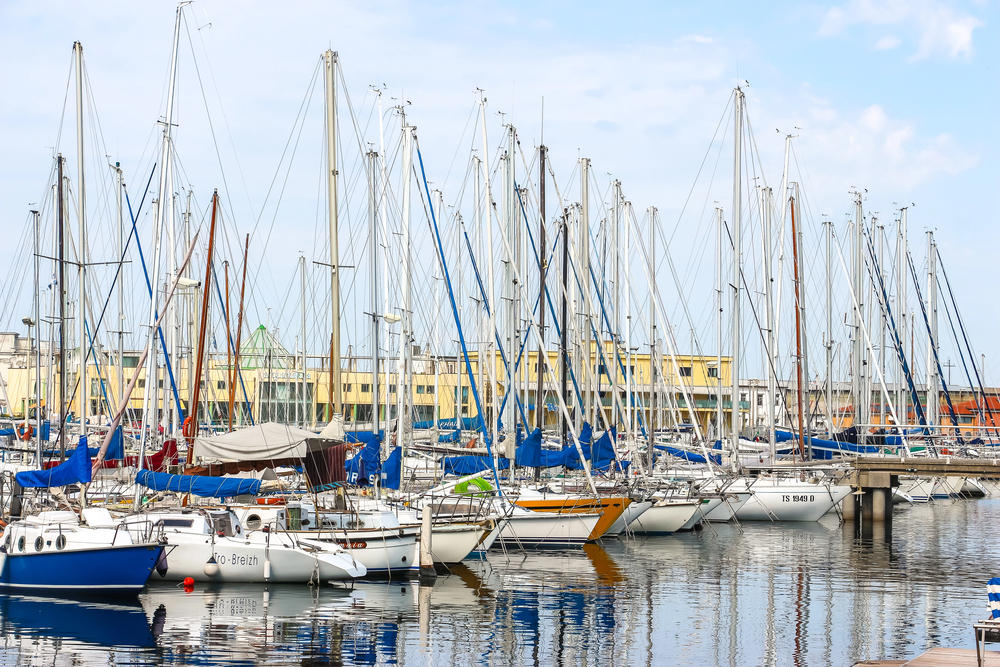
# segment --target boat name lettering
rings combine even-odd
[[[349,543],[345,541],[340,541],[339,545],[344,548],[348,548],[348,546],[353,549],[364,549],[368,546],[366,541],[353,541]]]
[[[224,556],[218,556],[217,561],[219,565],[223,565],[227,564],[233,565],[256,566],[258,563],[258,557],[255,555],[246,555],[242,556],[233,554],[228,557]]]
[[[815,495],[782,495],[782,502],[815,502]]]

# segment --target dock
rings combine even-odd
[[[978,667],[976,649],[934,648],[910,660],[872,660],[859,662],[853,667]],[[983,665],[987,667],[1000,667],[1000,652],[992,651],[986,651]]]

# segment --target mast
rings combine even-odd
[[[497,404],[495,375],[496,363],[495,335],[496,331],[496,306],[494,278],[494,247],[492,217],[492,198],[489,174],[490,164],[487,137],[485,109],[486,98],[481,96],[480,103],[482,130],[482,148],[483,152],[482,171],[485,199],[485,218],[482,222],[486,225],[487,265],[489,315],[486,339],[486,346],[488,361],[487,371],[490,388],[489,394],[492,410],[490,414],[489,435],[492,442],[497,443],[497,419],[496,410]],[[513,457],[514,452],[510,441],[505,445],[505,455],[509,458]]]
[[[826,398],[828,431],[828,437],[833,438],[835,408],[833,402],[833,321],[832,257],[832,238],[833,232],[832,221],[827,220],[823,223],[826,230],[826,339],[825,343],[826,369]]]
[[[796,226],[795,205],[795,196],[789,198],[791,214],[795,304],[796,338],[796,377],[797,405],[799,452],[804,461],[806,455],[805,451],[803,415],[803,370],[802,366],[803,356],[802,348],[801,291],[798,256],[798,238]]]
[[[589,208],[589,180],[590,162],[589,158],[581,158],[581,212],[578,230],[579,238],[576,246],[577,258],[576,266],[581,287],[579,315],[581,329],[578,334],[582,348],[580,358],[580,376],[584,392],[584,406],[583,415],[577,428],[582,428],[582,422],[590,422],[593,426],[593,398],[591,385],[594,367],[589,312],[587,306],[588,301],[585,295],[589,293],[591,280],[590,271],[589,231],[590,227]]]
[[[936,245],[934,238],[933,231],[927,231],[927,238],[928,287],[927,304],[927,315],[929,322],[927,353],[927,418],[930,425],[937,426],[939,421],[940,381],[938,370],[938,307],[936,269],[937,261]]]
[[[206,259],[205,279],[203,283],[201,316],[197,349],[196,369],[194,376],[191,380],[193,387],[193,396],[186,421],[188,445],[188,467],[195,462],[194,449],[194,440],[198,433],[199,405],[202,371],[205,358],[205,341],[210,301],[210,286],[218,203],[218,191],[214,190],[212,202],[212,210]]]
[[[776,348],[772,294],[772,286],[773,278],[771,262],[772,256],[772,248],[771,233],[772,193],[770,188],[763,188],[761,194],[761,214],[764,274],[764,287],[766,342],[765,367],[767,390],[766,402],[767,406],[767,424],[771,458],[773,462],[776,452],[776,439],[774,409],[776,389],[776,379],[775,375],[776,367],[772,364]]]
[[[36,350],[35,357],[35,401],[36,423],[35,427],[36,449],[36,467],[41,467],[42,452],[41,435],[42,418],[41,413],[41,324],[40,315],[41,311],[40,282],[40,228],[41,220],[39,211],[33,209],[34,227],[34,279],[33,302],[33,317],[34,321]],[[29,356],[31,351],[29,346]]]
[[[65,278],[65,224],[64,159],[60,153],[57,157],[57,176],[58,180],[56,205],[58,209],[57,223],[58,255],[59,320],[59,384],[60,422],[59,433],[60,461],[65,461],[66,439],[66,428],[67,410],[69,403],[67,391],[66,346],[66,308],[67,292]]]
[[[340,345],[340,294],[339,271],[337,163],[337,129],[335,77],[338,57],[337,52],[329,50],[324,53],[325,77],[328,209],[331,275],[331,315],[332,319],[329,385],[333,414],[343,415]]]
[[[118,256],[120,264],[118,270],[118,276],[116,281],[117,293],[118,326],[117,337],[117,379],[119,404],[124,398],[124,374],[123,365],[125,316],[124,305],[124,268],[125,238],[122,194],[124,190],[123,175],[119,162],[116,162],[114,168],[116,173],[117,187],[116,199],[118,223]]]
[[[781,218],[778,241],[778,274],[775,293],[774,339],[776,343],[772,351],[772,364],[774,369],[779,368],[779,354],[782,302],[782,295],[784,280],[784,267],[785,261],[787,209],[784,204],[787,200],[787,193],[789,170],[789,162],[793,135],[788,134],[785,138],[782,179],[779,191],[779,198],[782,203]]]
[[[716,435],[720,442],[720,447],[724,436],[723,386],[722,369],[722,357],[724,328],[723,321],[724,302],[725,294],[723,255],[725,233],[724,226],[723,211],[721,207],[716,207],[717,237],[717,288],[716,292],[717,308],[717,368],[716,389],[717,393],[716,408]]]
[[[657,333],[655,309],[655,300],[657,291],[656,272],[656,231],[657,209],[651,206],[648,210],[650,233],[650,289],[650,379],[647,457],[647,470],[652,473],[655,462],[655,441],[657,394],[657,381],[661,366],[657,354]]]
[[[309,401],[307,395],[307,375],[308,371],[307,364],[308,356],[307,337],[306,274],[306,264],[305,257],[303,254],[300,258],[301,324],[302,352],[300,368],[302,374],[300,392],[301,426],[306,429],[310,422],[308,412]]]
[[[897,240],[896,263],[897,297],[896,313],[897,325],[899,333],[898,338],[901,345],[905,351],[907,320],[906,313],[908,280],[906,270],[907,244],[907,207],[901,207]],[[908,406],[909,402],[908,392],[905,386],[905,378],[901,364],[896,373],[897,381],[897,399],[898,413],[902,421],[900,427],[905,429],[908,420],[909,410]]]
[[[368,160],[369,192],[369,219],[371,239],[371,310],[372,326],[372,433],[377,439],[380,429],[379,406],[379,344],[380,322],[378,299],[378,245],[379,241],[378,232],[378,224],[376,212],[376,163],[379,155],[373,151],[369,151],[366,156]],[[382,455],[385,455],[385,441],[381,442]]]
[[[812,412],[809,386],[810,382],[808,348],[808,329],[806,321],[805,282],[805,266],[803,262],[804,236],[801,218],[797,227],[797,257],[796,261],[799,290],[797,302],[797,309],[801,339],[801,361],[804,386],[805,406],[806,412],[804,440],[806,458],[812,460],[812,441],[811,437],[812,423]],[[792,183],[794,195],[791,205],[793,218],[795,216],[795,209],[799,196],[798,182]]]
[[[249,235],[248,233],[245,238],[245,247],[243,259],[239,309],[238,314],[236,339],[233,366],[231,372],[230,411],[230,432],[232,429],[232,417],[234,409],[235,389],[235,385],[240,376],[240,361],[241,341],[243,328],[245,288],[248,259]]]
[[[569,298],[568,287],[569,241],[569,229],[567,212],[564,208],[561,221],[563,247],[562,260],[562,292],[561,315],[560,347],[562,366],[560,377],[560,396],[562,401],[568,403],[567,395],[569,368],[568,335],[569,324],[568,319],[568,302]],[[568,418],[563,414],[561,422],[561,438],[560,442],[565,443],[568,432]]]
[[[226,343],[227,357],[227,383],[226,381],[228,408],[227,416],[228,426],[228,431],[232,432],[233,414],[234,384],[232,380],[233,375],[232,371],[233,365],[232,361],[233,351],[232,346],[231,323],[230,289],[229,270],[229,262],[227,259],[224,263],[225,297]]]
[[[742,134],[743,96],[742,90],[738,86],[735,90],[734,125],[734,167],[733,190],[733,225],[732,234],[734,254],[733,295],[732,310],[731,413],[731,444],[736,468],[739,469],[739,438],[741,423],[739,411],[740,346],[741,338],[740,304],[741,262],[741,218]]]
[[[537,378],[537,390],[535,403],[536,409],[536,427],[544,430],[544,407],[545,403],[544,386],[543,355],[547,355],[544,344],[545,336],[546,284],[547,259],[546,240],[546,203],[545,199],[546,169],[546,147],[542,144],[539,148],[539,302],[539,334],[542,342],[539,346],[536,368]]]
[[[77,314],[78,318],[79,370],[78,397],[78,406],[81,436],[86,435],[89,385],[87,370],[87,356],[86,315],[87,311],[86,288],[87,241],[84,158],[83,87],[83,61],[82,44],[77,41],[74,46],[76,81],[77,159],[78,181],[77,185],[79,236],[78,259],[79,305]]]
[[[435,444],[439,441],[439,425],[440,417],[439,413],[440,375],[440,369],[441,357],[440,353],[441,345],[440,329],[442,317],[441,308],[440,289],[443,278],[440,274],[441,262],[435,262],[434,318],[433,353],[434,382],[433,419],[433,431]],[[441,221],[444,207],[443,200],[443,193],[439,190],[434,190],[436,209],[436,219]]]
[[[410,393],[412,389],[410,381],[410,361],[412,328],[411,305],[410,263],[411,255],[410,232],[412,161],[412,142],[415,128],[403,122],[403,154],[402,171],[403,177],[402,208],[402,241],[403,245],[401,274],[402,310],[402,329],[400,337],[400,345],[399,358],[402,365],[397,375],[397,409],[396,422],[397,443],[405,454],[408,436]]]
[[[864,269],[864,225],[861,192],[855,192],[854,253],[853,282],[857,303],[853,313],[853,391],[855,404],[853,423],[858,431],[858,445],[864,445],[870,402],[870,394],[867,390],[867,356],[862,335],[864,299],[865,294]]]

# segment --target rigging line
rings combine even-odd
[[[219,104],[219,110],[223,117],[223,121],[230,143],[237,169],[246,195],[251,217],[254,217],[253,208],[245,177],[242,171],[241,162],[237,155],[236,147],[214,75],[207,49],[204,43],[203,35],[199,29],[198,33],[208,69],[209,76],[214,87]],[[216,140],[214,128],[208,106],[207,96],[204,89],[198,63],[185,13],[181,11],[192,54],[192,59],[201,91],[217,155],[229,206],[235,218],[235,208],[231,200],[220,151]]]
[[[730,96],[720,118],[715,131],[697,172],[694,180],[680,212],[678,215],[678,219],[670,236],[671,242],[679,227],[688,204],[696,186],[706,161],[724,120],[728,120],[728,112],[730,105],[735,97],[735,90]]]
[[[932,353],[938,370],[938,374],[946,399],[951,417],[953,422],[953,426],[958,427],[958,421],[954,409],[949,391],[945,380],[938,353],[937,344],[932,334],[928,316],[911,254],[907,251],[908,264],[910,268],[920,306],[928,336],[928,344]],[[960,430],[958,433],[959,442],[961,440]],[[928,369],[928,376],[930,373],[930,369]],[[930,384],[928,380],[928,390]],[[928,402],[930,398],[928,395]]]
[[[442,191],[446,188],[451,173],[460,151],[466,135],[468,131],[469,124],[473,118],[478,118],[478,104],[474,103],[471,108],[469,116],[464,127],[451,162],[442,185]],[[463,184],[463,190],[465,189]]]
[[[956,299],[952,290],[949,279],[938,250],[938,262],[945,280],[949,295],[952,301],[966,347],[969,353],[976,379],[985,403],[990,414],[991,420],[996,426],[992,406],[988,400],[985,400],[986,392],[978,369],[975,363],[975,356],[968,339],[961,314],[958,308]],[[991,437],[991,444],[993,434],[988,432]]]
[[[887,319],[897,352],[898,357],[908,385],[915,410],[922,426],[927,426],[926,417],[921,406],[913,377],[905,357],[904,344],[900,337],[893,317],[883,276],[881,270],[875,261],[875,253],[874,246],[869,236],[867,242],[870,261],[866,263],[873,283],[881,291],[880,305]],[[897,417],[890,397],[889,402],[894,418],[901,432],[906,433]]]
[[[958,350],[963,369],[969,383],[970,390],[974,391],[974,387],[971,376],[968,370],[968,366],[961,348],[961,342],[958,337],[949,306],[947,300],[943,300],[949,325]],[[979,401],[976,401],[977,412],[982,420],[985,421],[985,416],[982,411]],[[937,278],[938,287],[941,288],[941,283],[940,278]]]
[[[199,67],[186,17],[181,11],[192,55],[192,59],[204,105],[212,139],[217,158],[229,209],[234,212],[234,225],[235,223],[235,208],[232,202],[222,158],[213,123]],[[250,200],[250,195],[238,159],[236,159],[237,169],[242,181],[247,198],[247,203],[250,210],[251,217],[253,217],[253,206]],[[228,122],[220,100],[220,109],[223,116],[224,123],[228,129]],[[211,67],[209,62],[209,72],[211,76]],[[233,149],[235,157],[235,144]],[[206,50],[206,62],[208,60]]]

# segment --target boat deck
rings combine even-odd
[[[854,667],[977,667],[976,649],[934,648],[915,658],[908,661],[888,660],[881,661],[875,660],[858,662]],[[1000,667],[1000,652],[994,651],[986,651],[984,663],[985,667]]]

